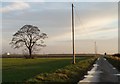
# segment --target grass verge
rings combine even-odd
[[[38,75],[33,78],[32,78],[25,82],[29,83],[33,82],[36,83],[34,82],[39,83],[37,82],[41,83],[45,83],[43,84],[48,83],[67,83],[65,82],[69,83],[68,82],[72,84],[76,84],[84,75],[92,65],[95,61],[97,59],[95,58],[90,58],[92,59],[83,60],[73,65],[74,64],[70,65],[69,65],[63,68],[59,69],[52,73],[43,73]]]
[[[106,58],[113,66],[117,68],[118,71],[120,71],[120,58],[111,56],[112,57],[106,57]]]

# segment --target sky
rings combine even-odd
[[[0,43],[1,48],[2,46],[2,53],[8,52],[13,53],[22,53],[22,49],[13,49],[9,44],[12,38],[12,35],[23,26],[27,24],[34,25],[40,28],[41,32],[44,32],[48,34],[48,38],[45,41],[45,42],[47,46],[41,49],[38,53],[42,53],[51,54],[55,53],[56,54],[61,53],[59,54],[72,53],[72,48],[71,19],[71,6],[72,2],[45,2],[44,0],[41,2],[26,2],[22,1],[18,2],[14,1],[8,2],[3,2],[0,6],[0,18],[2,19],[0,23],[0,28],[2,31],[2,37]],[[73,2],[74,6],[75,27],[75,52],[78,53],[94,53],[94,43],[96,40],[97,47],[97,51],[98,53],[102,53],[106,52],[107,53],[117,53],[118,51],[118,3],[116,2]]]

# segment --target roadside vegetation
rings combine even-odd
[[[26,82],[34,82],[47,83],[51,83],[49,82],[53,83],[55,82],[55,83],[59,82],[58,83],[62,82],[63,83],[71,83],[71,84],[75,83],[76,84],[85,74],[95,61],[97,59],[95,58],[91,58],[89,59],[84,60],[77,62],[79,63],[69,65],[60,69],[58,69],[55,71],[51,73],[42,73],[38,75],[33,78],[30,79]]]
[[[120,57],[118,56],[114,56],[116,55],[107,57],[106,58],[113,66],[117,68],[117,70],[119,70],[120,72]]]
[[[118,52],[117,54],[114,54],[111,56],[118,57],[120,58],[120,54]]]
[[[3,58],[2,61],[2,76],[3,74],[2,81],[5,82],[22,82],[34,77],[39,74],[44,73],[51,73],[59,69],[69,65],[72,63],[72,59],[70,58],[37,58],[33,59],[17,58]],[[90,59],[92,57],[78,57],[77,59],[76,57],[76,62],[78,62],[84,60]]]

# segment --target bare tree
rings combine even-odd
[[[12,40],[10,44],[13,46],[11,47],[17,48],[24,47],[24,46],[28,49],[29,53],[29,57],[32,58],[33,58],[32,53],[36,47],[45,47],[46,45],[44,43],[44,39],[47,38],[47,34],[45,33],[40,33],[40,31],[38,27],[31,25],[24,25],[23,27],[14,34]]]

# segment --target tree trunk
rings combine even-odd
[[[29,48],[29,57],[32,58],[33,58],[32,55],[32,50],[33,49]]]

